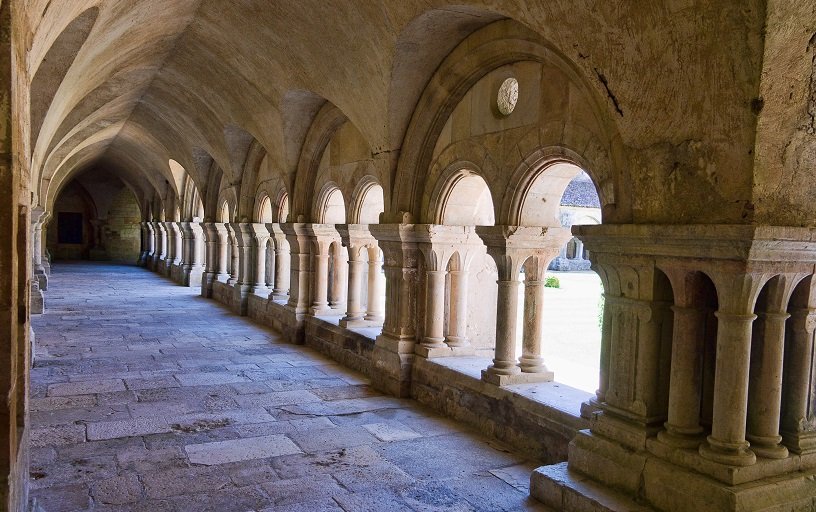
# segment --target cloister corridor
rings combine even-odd
[[[37,354],[31,377],[31,494],[46,511],[126,511],[284,510],[321,511],[545,510],[528,496],[529,474],[542,462],[529,459],[429,411],[412,400],[389,398],[369,388],[365,379],[305,347],[284,343],[275,333],[198,296],[195,289],[181,287],[140,267],[66,262],[56,266],[50,282],[49,305],[44,314],[33,319]]]

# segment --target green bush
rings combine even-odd
[[[545,287],[554,288],[560,288],[560,282],[558,278],[554,276],[547,276],[545,279]]]

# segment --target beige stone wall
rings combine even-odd
[[[111,260],[129,263],[135,263],[138,259],[141,246],[141,229],[140,224],[141,212],[134,196],[128,188],[123,187],[119,193],[114,197],[107,215],[107,221],[105,243],[108,255]]]

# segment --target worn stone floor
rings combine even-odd
[[[528,496],[528,474],[539,464],[456,423],[445,419],[411,401],[384,396],[368,386],[365,378],[308,349],[287,344],[273,332],[229,312],[212,301],[141,268],[105,264],[75,263],[56,265],[50,281],[46,313],[33,319],[38,354],[31,380],[31,494],[44,511],[318,511],[458,511],[541,510]]]

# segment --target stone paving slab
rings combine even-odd
[[[353,512],[540,510],[529,498],[526,485],[532,468],[540,465],[418,405],[415,401],[386,397],[370,387],[366,378],[305,347],[285,344],[278,335],[197,296],[197,290],[180,287],[141,268],[100,264],[56,264],[49,285],[47,311],[32,320],[37,336],[37,357],[31,383],[31,495],[49,512],[195,512],[330,511]]]
[[[288,438],[284,435],[263,436],[209,443],[187,445],[185,449],[191,463],[210,466],[232,462],[281,456],[301,453],[300,449]]]

